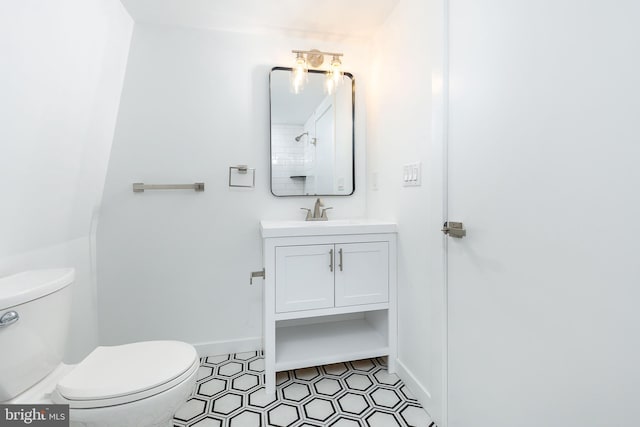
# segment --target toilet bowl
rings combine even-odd
[[[22,404],[52,403],[69,405],[71,426],[102,427],[112,426],[125,427],[170,426],[174,413],[187,399],[193,390],[199,365],[198,356],[193,346],[179,341],[152,341],[105,347],[98,347],[77,365],[66,365],[61,362],[66,339],[70,308],[70,285],[75,277],[72,269],[27,271],[0,280],[0,348],[13,350],[2,354],[0,366],[0,402]],[[3,325],[2,318],[10,320]]]

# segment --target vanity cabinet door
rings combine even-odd
[[[275,281],[276,285],[275,293],[276,309],[278,313],[313,309],[330,308],[334,306],[334,274],[335,268],[334,257],[335,245],[310,245],[308,246],[294,246],[276,247]]]
[[[336,307],[387,302],[389,293],[389,269],[388,242],[373,242],[369,243],[336,244],[335,303]]]

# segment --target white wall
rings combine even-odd
[[[74,291],[74,307],[69,359],[76,360],[92,349],[97,341],[97,324],[94,281],[91,274],[90,238],[97,208],[100,203],[117,112],[133,23],[118,0],[61,0],[54,2],[16,0],[3,2],[0,8],[0,143],[0,193],[4,199],[0,211],[0,275],[4,276],[28,269],[47,267],[74,266],[78,273]]]
[[[442,309],[443,285],[442,222],[442,77],[443,9],[440,1],[400,0],[394,11],[374,39],[372,71],[367,105],[368,123],[367,171],[368,175],[367,203],[369,216],[397,221],[399,228],[398,238],[399,374],[438,424],[442,418],[442,344],[443,336]],[[422,161],[422,187],[402,187],[402,164]]]
[[[150,24],[137,24],[134,33],[98,232],[98,270],[101,340],[106,344],[158,338],[178,339],[197,344],[203,352],[231,351],[235,348],[260,347],[262,282],[258,279],[253,287],[248,285],[249,272],[263,268],[259,230],[259,219],[303,219],[305,214],[299,207],[312,207],[314,199],[309,197],[277,198],[270,194],[269,184],[269,71],[274,65],[287,66],[292,62],[291,49],[314,48],[345,51],[345,70],[353,71],[357,80],[365,62],[361,45],[346,43],[331,43],[272,35],[244,34],[197,30]],[[336,218],[360,217],[365,215],[364,170],[364,119],[362,94],[360,89],[357,101],[357,187],[355,196],[326,198],[326,205],[335,207],[330,213]],[[132,182],[160,183],[186,183],[204,180],[207,190],[201,194],[187,191],[132,193]],[[251,190],[228,188],[228,167],[243,163],[256,168],[256,188]]]

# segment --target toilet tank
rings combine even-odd
[[[74,270],[70,268],[27,271],[0,279],[0,403],[9,400],[33,386],[56,368],[62,361],[68,334],[71,306],[71,284],[74,279]]]

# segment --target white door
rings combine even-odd
[[[609,427],[640,426],[640,144],[640,2],[627,1],[511,0],[450,0],[449,212],[448,220],[465,222],[467,237],[460,239],[448,238],[448,427]]]
[[[335,302],[337,307],[355,305],[388,302],[389,280],[388,242],[372,242],[368,243],[340,244],[336,246]]]
[[[308,246],[289,246],[276,248],[275,284],[276,312],[285,312],[334,307],[334,245],[310,245]]]
[[[315,163],[316,188],[317,194],[332,194],[334,190],[335,149],[335,115],[333,101],[333,97],[327,97],[316,112],[315,133],[315,146],[316,152]]]

